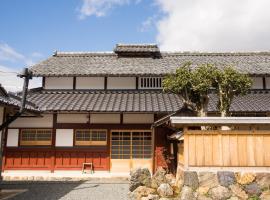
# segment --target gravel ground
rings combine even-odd
[[[128,182],[112,182],[104,181],[106,182],[90,181],[86,181],[84,182],[23,182],[7,182],[1,183],[1,188],[4,190],[16,190],[21,191],[17,195],[7,199],[14,200],[76,200],[125,200],[129,198],[127,197],[128,191]]]

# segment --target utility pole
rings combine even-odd
[[[17,77],[24,78],[24,82],[22,94],[21,103],[19,111],[17,112],[12,116],[7,119],[0,127],[0,131],[3,131],[6,127],[7,129],[8,125],[18,118],[20,116],[23,114],[25,108],[27,92],[28,90],[29,80],[32,79],[32,72],[27,69],[29,68],[24,68],[21,74],[17,75],[19,76]]]
[[[32,72],[27,69],[29,68],[24,68],[21,74],[17,75],[19,76],[17,77],[24,78],[24,82],[22,94],[21,103],[19,111],[17,112],[12,116],[5,119],[5,115],[4,117],[5,121],[3,123],[0,127],[1,135],[2,133],[1,142],[0,161],[0,168],[1,166],[0,173],[0,177],[1,179],[2,167],[2,162],[4,146],[5,136],[6,129],[8,128],[9,124],[13,122],[15,120],[22,115],[25,109],[26,100],[28,88],[30,78],[31,80],[32,78]]]

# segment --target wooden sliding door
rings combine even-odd
[[[111,171],[116,172],[128,172],[133,169],[140,167],[145,167],[150,169],[148,170],[152,170],[152,131],[128,131],[122,130],[120,131],[111,131]]]

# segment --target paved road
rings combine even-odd
[[[128,182],[110,182],[86,181],[84,182],[45,182],[41,183],[35,182],[20,182],[2,183],[0,187],[4,190],[17,190],[21,192],[15,196],[7,199],[14,200],[76,200],[126,200],[128,192]]]

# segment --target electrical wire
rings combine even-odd
[[[10,71],[12,72],[0,71],[0,73],[15,74],[20,74],[18,72],[14,72]]]

